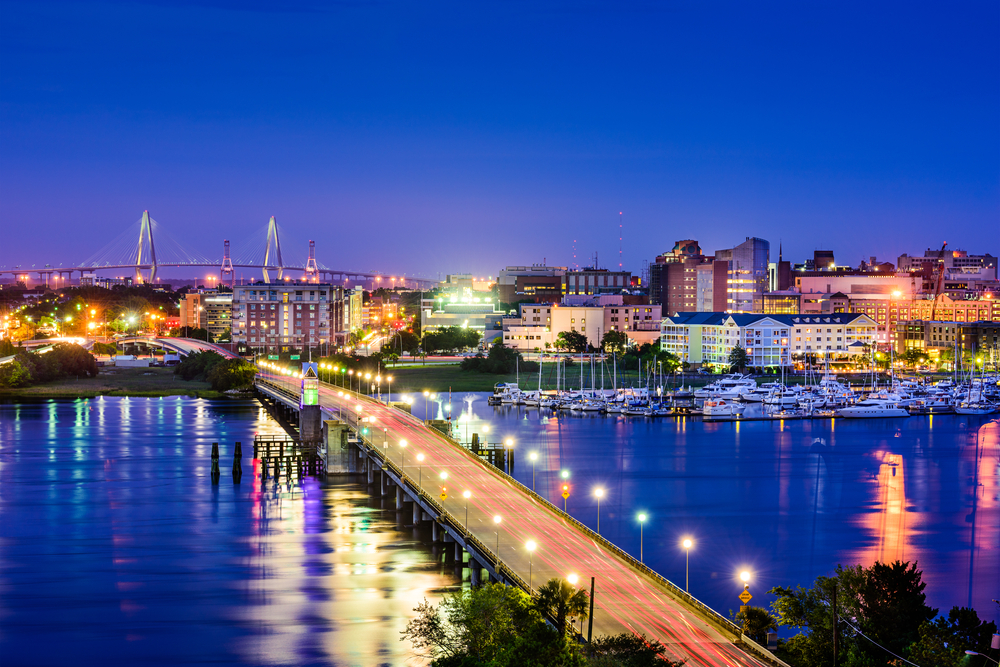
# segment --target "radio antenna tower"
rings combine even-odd
[[[622,218],[623,213],[620,211],[619,238],[619,271],[622,271]]]
[[[315,242],[312,240],[309,241],[309,253],[307,262],[305,268],[305,273],[307,281],[311,278],[316,282],[319,282],[318,278],[319,274],[318,267],[315,257]]]
[[[235,274],[231,259],[230,250],[230,242],[228,239],[224,241],[224,255],[220,273],[222,279],[220,282],[225,283],[226,276],[228,275],[230,287],[234,286],[235,282]]]

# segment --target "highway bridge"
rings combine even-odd
[[[745,636],[737,625],[688,594],[541,497],[409,413],[326,383],[320,383],[320,403],[325,418],[346,423],[357,435],[357,447],[370,483],[380,474],[384,494],[394,487],[398,510],[412,502],[414,521],[431,520],[435,537],[469,553],[470,574],[474,585],[485,570],[491,579],[516,585],[530,593],[551,578],[576,574],[582,583],[596,577],[593,636],[633,632],[661,641],[674,659],[684,659],[688,666],[788,666]],[[300,379],[272,373],[261,367],[255,383],[258,391],[289,411],[299,410]],[[531,540],[536,546],[532,553],[526,546]]]
[[[315,243],[309,240],[307,255],[285,247],[282,254],[281,230],[272,215],[266,227],[249,235],[235,250],[231,249],[229,240],[223,240],[221,257],[212,258],[190,250],[173,240],[145,210],[141,219],[88,258],[63,265],[0,266],[0,275],[9,274],[25,281],[34,273],[44,285],[65,286],[75,272],[85,275],[103,271],[124,269],[133,274],[135,283],[154,283],[159,269],[169,267],[211,268],[218,271],[220,283],[233,285],[237,277],[236,268],[259,270],[264,282],[291,280],[310,282],[329,281],[347,285],[362,284],[368,287],[401,287],[426,288],[436,284],[433,280],[374,272],[355,271],[332,268],[317,260]]]

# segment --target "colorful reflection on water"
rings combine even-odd
[[[639,511],[650,515],[644,526],[644,561],[665,576],[683,585],[686,570],[682,539],[690,534],[695,540],[690,562],[691,592],[724,614],[737,607],[742,586],[735,574],[745,567],[752,571],[753,604],[768,604],[773,598],[765,593],[773,586],[808,585],[818,576],[831,574],[837,565],[870,564],[877,560],[917,560],[924,573],[930,605],[947,611],[952,605],[972,606],[987,619],[1000,615],[992,600],[1000,597],[1000,419],[979,417],[945,416],[871,420],[802,420],[705,423],[698,419],[653,419],[487,405],[485,394],[452,394],[456,437],[466,441],[474,432],[497,444],[510,437],[515,441],[515,477],[528,486],[533,482],[529,452],[538,452],[534,475],[537,491],[562,508],[560,470],[568,470],[573,489],[567,505],[571,514],[595,529],[598,504],[591,491],[599,486],[606,490],[601,503],[601,534],[632,554],[639,556]],[[448,417],[446,393],[427,407],[432,415]],[[423,396],[414,394],[414,414],[424,416]]]
[[[293,488],[269,479],[263,487],[250,461],[253,434],[280,432],[254,401],[205,401],[185,398],[142,399],[106,398],[0,405],[0,651],[4,664],[186,664],[212,662],[254,665],[378,665],[423,664],[398,637],[414,607],[425,597],[433,601],[461,583],[461,578],[422,542],[430,538],[406,525],[407,513],[396,513],[393,501],[370,496],[367,487],[339,478],[322,487],[313,479]],[[228,473],[235,441],[244,443],[244,476],[237,486]],[[223,475],[218,486],[210,484],[211,443],[220,442]]]

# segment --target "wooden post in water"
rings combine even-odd
[[[232,471],[234,484],[238,484],[241,482],[242,472],[242,455],[241,442],[235,442],[234,458]]]
[[[213,443],[212,448],[212,463],[211,476],[213,483],[218,483],[220,477],[219,454],[218,443]]]

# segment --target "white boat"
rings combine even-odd
[[[521,399],[521,391],[516,383],[499,383],[494,387],[493,399],[497,400],[501,403],[506,404],[514,404]]]
[[[837,415],[846,418],[882,418],[909,417],[910,413],[896,403],[890,401],[873,398],[869,398],[847,407],[837,410]]]
[[[731,375],[708,385],[694,392],[694,398],[704,398],[713,399],[717,398],[726,399],[734,399],[738,397],[743,393],[757,389],[757,382],[752,377],[735,374],[737,375]]]
[[[954,413],[961,415],[989,415],[996,411],[996,407],[987,403],[960,403],[954,407]]]
[[[731,400],[719,399],[721,400],[712,400],[706,401],[702,409],[703,415],[707,417],[732,417],[741,415],[744,411],[746,406]]]

